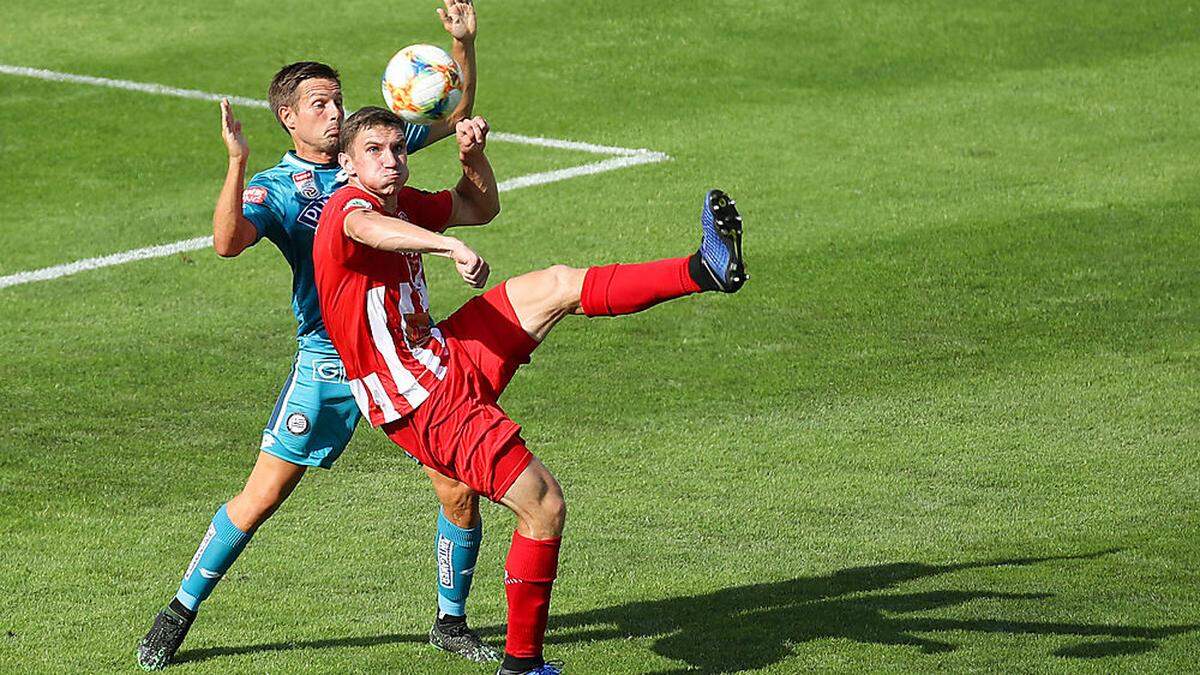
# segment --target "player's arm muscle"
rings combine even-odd
[[[401,219],[387,216],[374,211],[356,210],[347,215],[344,221],[344,231],[347,236],[356,241],[372,248],[393,252],[425,253],[446,256],[463,244],[459,240],[426,229]]]
[[[243,216],[242,193],[245,171],[249,152],[240,123],[233,114],[228,99],[223,99],[220,104],[222,137],[227,148],[229,162],[226,176],[214,210],[213,221],[213,246],[218,255],[225,257],[236,256],[257,241],[257,228]]]
[[[231,160],[213,215],[213,246],[218,255],[225,257],[235,257],[257,241],[257,229],[243,214],[242,194],[245,169],[245,161]]]
[[[363,244],[380,250],[398,252],[428,253],[448,258],[455,263],[456,269],[465,282],[475,288],[483,288],[489,276],[490,268],[485,260],[460,240],[430,231],[403,220],[382,215],[373,211],[356,210],[346,216],[343,227],[346,235]]]
[[[460,161],[462,168],[462,176],[452,191],[453,205],[449,222],[451,226],[485,224],[494,219],[500,212],[498,188],[494,172],[484,152],[484,144],[488,130],[486,122],[481,118],[477,117],[461,122],[457,130],[460,147]]]

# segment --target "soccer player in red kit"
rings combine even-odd
[[[459,121],[456,132],[463,175],[453,189],[430,194],[409,187],[403,122],[389,111],[366,107],[346,119],[340,137],[339,161],[350,182],[331,196],[321,216],[313,249],[317,288],[328,333],[343,362],[356,402],[370,422],[422,464],[513,510],[518,522],[504,568],[509,623],[500,675],[558,675],[562,666],[544,662],[542,648],[566,508],[558,481],[524,444],[518,427],[496,403],[511,378],[558,321],[568,315],[613,316],[638,312],[664,301],[703,291],[736,292],[747,279],[741,253],[741,220],[731,200],[721,191],[709,191],[702,209],[702,245],[694,255],[674,259],[576,269],[560,265],[514,277],[471,299],[441,323],[431,320],[422,254],[451,258],[463,280],[479,289],[487,282],[488,264],[461,240],[442,234],[450,226],[488,223],[500,211],[496,181],[484,151],[488,127],[480,117]]]

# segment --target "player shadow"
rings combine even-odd
[[[1158,648],[1158,640],[1183,633],[1200,630],[1200,625],[1144,626],[989,619],[939,619],[909,615],[963,604],[975,600],[1043,600],[1051,594],[945,590],[908,593],[881,593],[905,583],[968,569],[1032,565],[1046,562],[1093,559],[1116,551],[1102,551],[1084,555],[1010,559],[943,565],[896,563],[840,570],[829,575],[730,588],[703,595],[639,602],[573,614],[551,616],[553,631],[546,641],[555,643],[634,638],[653,639],[652,651],[685,667],[660,672],[722,673],[767,667],[790,656],[797,645],[817,639],[837,638],[870,644],[913,647],[928,655],[956,650],[958,645],[932,637],[927,634],[955,631],[990,633],[1052,635],[1086,638],[1110,638],[1102,641],[1084,641],[1052,652],[1057,658],[1091,658],[1142,653]]]
[[[1050,594],[944,590],[907,593],[882,593],[903,584],[963,570],[1092,559],[1115,552],[1111,550],[1082,555],[1008,559],[943,565],[897,563],[844,569],[827,575],[729,588],[706,594],[637,602],[551,617],[550,644],[633,638],[652,639],[652,651],[681,665],[679,670],[659,671],[721,673],[766,667],[788,658],[797,645],[817,639],[837,638],[872,644],[911,647],[929,655],[953,651],[958,645],[927,636],[931,633],[962,631],[988,633],[1053,635],[1107,640],[1085,640],[1052,652],[1063,658],[1095,658],[1143,653],[1158,648],[1158,640],[1200,629],[1200,625],[1141,626],[1112,624],[1021,621],[998,619],[943,619],[909,615],[959,605],[975,600],[1044,600]],[[216,657],[274,651],[374,646],[397,643],[425,643],[427,634],[388,634],[187,650],[177,655],[176,662],[202,661]],[[502,627],[488,627],[479,631],[486,636],[501,636]]]

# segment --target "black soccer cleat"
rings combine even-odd
[[[465,622],[444,625],[435,620],[429,634],[429,640],[430,644],[444,651],[458,655],[470,661],[478,663],[489,663],[501,661],[501,653],[495,649],[483,642],[477,633],[469,628]]]
[[[702,240],[698,254],[705,269],[712,278],[718,290],[728,293],[733,293],[740,289],[748,279],[742,254],[742,219],[735,207],[735,201],[721,190],[713,189],[707,193],[702,210]]]
[[[170,663],[183,641],[194,620],[194,616],[185,617],[169,608],[165,608],[156,615],[153,625],[138,645],[137,658],[139,666],[148,671],[162,670]]]

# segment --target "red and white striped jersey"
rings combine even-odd
[[[346,377],[360,409],[375,427],[404,417],[427,399],[433,387],[444,378],[450,356],[445,340],[431,317],[421,254],[384,252],[352,240],[344,231],[345,216],[358,209],[375,210],[437,232],[446,229],[453,205],[450,192],[429,193],[406,187],[400,193],[396,213],[388,213],[379,198],[355,186],[344,186],[332,194],[322,212],[313,246],[313,260],[321,309],[327,331],[344,364]]]

